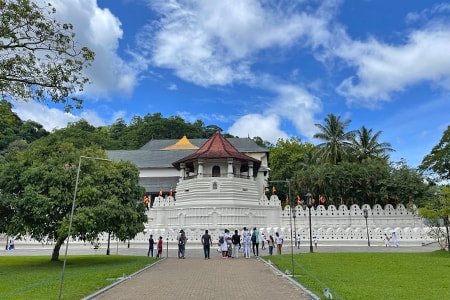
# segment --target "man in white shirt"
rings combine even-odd
[[[277,231],[276,233],[275,242],[277,249],[277,254],[280,255],[281,255],[281,252],[283,241],[282,235],[281,237]]]
[[[243,228],[244,230],[242,235],[243,239],[243,243],[244,257],[246,258],[250,258],[251,240],[251,234],[249,230],[245,227]]]

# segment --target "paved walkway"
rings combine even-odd
[[[258,258],[253,257],[249,259],[241,257],[237,259],[222,259],[219,253],[212,248],[211,259],[205,261],[201,247],[187,248],[187,259],[177,259],[176,249],[163,250],[163,256],[169,256],[137,274],[99,293],[92,295],[85,299],[161,299],[165,300],[196,299],[215,299],[219,298],[234,299],[276,299],[312,299],[312,296],[303,290],[299,284],[293,283],[290,278],[278,272],[273,268]],[[361,246],[323,245],[313,251],[318,253],[333,252],[425,252],[437,250],[437,246],[433,244],[425,246],[402,246],[398,248],[375,245],[371,247]],[[20,247],[13,251],[0,251],[0,256],[41,255],[51,255],[52,251],[51,246],[41,247]],[[128,248],[124,246],[116,248],[112,247],[111,254],[128,255],[146,255],[147,249],[144,244],[139,247]],[[95,250],[78,245],[70,245],[69,250],[69,255],[77,255],[88,254],[105,255],[105,249]],[[292,249],[295,254],[309,252],[309,245],[302,245],[302,249],[284,247],[283,253],[289,255]],[[260,251],[260,255],[267,255],[267,250]]]
[[[169,258],[159,262],[142,272],[91,299],[165,299],[169,300],[190,299],[299,299],[312,299],[308,294],[283,275],[275,271],[271,266],[256,258],[247,259],[243,258],[233,259],[225,259],[215,256],[208,260],[198,257],[182,259],[174,258]]]

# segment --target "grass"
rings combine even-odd
[[[422,253],[303,253],[294,255],[295,279],[318,296],[322,296],[324,287],[330,288],[334,299],[450,299],[450,253],[445,251],[437,251]],[[50,262],[49,256],[0,256],[0,299],[58,299],[63,262]],[[158,260],[144,256],[84,256],[69,256],[66,265],[63,290],[63,299],[81,299],[113,283],[124,274],[129,275]],[[292,256],[287,254],[263,257],[271,260],[278,269],[292,271]]]
[[[9,257],[0,257],[0,299],[58,299],[59,295],[63,262],[51,262],[49,256],[13,256]],[[62,299],[81,299],[113,283],[124,274],[129,275],[156,261],[158,259],[144,256],[69,256],[66,263]]]
[[[294,260],[295,280],[320,297],[324,299],[323,288],[330,288],[334,299],[450,299],[450,253],[445,251],[423,253],[316,253],[294,254]],[[292,257],[288,255],[264,257],[266,259],[270,259],[279,270],[292,272]]]

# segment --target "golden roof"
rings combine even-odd
[[[198,149],[200,148],[194,145],[188,140],[186,136],[183,136],[183,137],[174,144],[173,144],[162,149],[160,150],[189,150],[194,149],[192,150]]]

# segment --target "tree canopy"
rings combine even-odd
[[[10,234],[27,234],[39,241],[55,241],[52,260],[58,260],[60,247],[67,237],[69,220],[74,195],[78,166],[81,166],[75,203],[75,213],[73,219],[73,228],[71,236],[94,241],[100,233],[108,232],[123,240],[134,237],[137,233],[143,231],[146,219],[145,210],[141,200],[144,190],[138,185],[139,171],[137,167],[128,162],[105,162],[87,158],[82,160],[80,156],[107,158],[106,153],[98,148],[90,147],[79,150],[70,143],[62,141],[49,141],[44,138],[32,144],[24,151],[10,152],[0,166],[0,226]]]
[[[432,148],[431,153],[425,156],[420,166],[421,170],[432,172],[439,177],[437,180],[450,180],[450,126],[448,126],[438,144]]]
[[[341,121],[340,117],[330,114],[325,119],[323,124],[315,124],[321,131],[313,136],[324,142],[316,146],[308,143],[303,144],[299,138],[291,138],[287,140],[279,140],[276,145],[270,148],[270,155],[269,165],[271,169],[270,180],[280,180],[291,179],[292,194],[301,198],[309,191],[317,198],[322,197],[326,204],[383,204],[409,204],[412,200],[417,204],[424,204],[427,187],[424,179],[418,171],[407,166],[405,161],[395,162],[389,162],[387,152],[394,151],[389,143],[379,141],[381,131],[376,132],[363,126],[359,130],[345,131],[351,120]]]
[[[76,109],[81,107],[82,100],[72,95],[82,91],[84,86],[90,80],[81,72],[89,66],[94,59],[94,53],[86,47],[80,45],[75,39],[75,35],[72,24],[62,24],[56,21],[54,17],[56,10],[50,3],[40,6],[32,0],[0,0],[0,92],[3,98],[24,101],[32,100],[45,101],[49,99],[56,103],[62,103],[67,111],[72,110],[74,104]]]
[[[354,137],[354,131],[346,131],[347,126],[352,122],[349,120],[341,121],[340,117],[330,113],[324,120],[325,124],[315,124],[320,131],[312,137],[322,140],[323,142],[317,145],[318,150],[317,153],[322,161],[336,164],[348,158],[351,154],[351,141]]]

